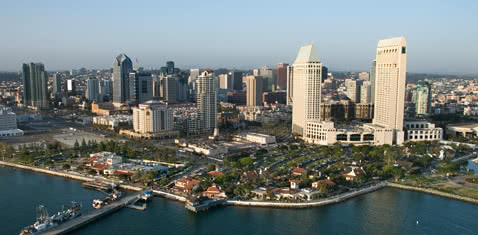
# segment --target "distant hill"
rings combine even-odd
[[[0,72],[0,81],[20,81],[21,79],[21,74],[20,74],[16,72]]]

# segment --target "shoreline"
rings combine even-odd
[[[379,190],[383,188],[388,187],[425,193],[450,199],[462,201],[475,204],[478,204],[478,199],[461,196],[436,190],[411,186],[388,182],[384,182],[356,191],[345,193],[331,198],[327,198],[319,201],[305,202],[286,202],[264,201],[250,201],[230,200],[226,200],[225,205],[230,206],[266,207],[279,208],[306,208],[323,206],[333,204],[340,203],[352,198]],[[14,163],[2,161],[0,161],[0,166],[4,166],[22,169],[31,171],[85,182],[95,180],[95,178],[83,176],[65,172],[61,172]],[[153,193],[164,198],[183,202],[187,201],[185,197],[158,190],[153,190]],[[120,188],[133,191],[141,191],[145,189],[140,187],[131,185],[120,185]]]

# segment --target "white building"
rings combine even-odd
[[[11,111],[11,109],[0,105],[0,138],[10,137],[17,136],[23,136],[24,132],[21,130],[17,128],[17,125],[16,114]]]
[[[214,74],[214,71],[210,69],[205,69],[198,78],[196,82],[196,102],[198,114],[198,126],[201,133],[204,134],[211,135],[214,129],[217,128],[217,99],[216,101],[217,93],[217,80]]]
[[[93,117],[93,124],[98,125],[106,126],[111,129],[115,129],[121,125],[130,125],[132,121],[132,116],[128,115],[114,115],[112,116],[99,116]]]
[[[144,103],[145,104],[140,104],[138,108],[133,108],[133,127],[136,132],[144,134],[149,133],[156,133],[164,131],[170,131],[174,129],[173,114],[172,110],[168,109],[168,105],[160,102],[151,100]]]
[[[403,37],[398,37],[379,41],[377,49],[376,58],[375,102],[373,123],[380,126],[394,129],[394,144],[401,144],[404,139],[403,124],[404,126],[404,107],[406,75],[406,54],[407,56],[406,39]]]
[[[406,120],[405,122],[405,126],[406,136],[408,141],[438,141],[442,140],[443,136],[443,132],[442,128],[436,127],[435,128],[435,124],[422,120]]]
[[[306,123],[312,121],[319,121],[320,110],[321,92],[322,69],[322,65],[313,45],[307,45],[302,47],[301,47],[294,63],[288,70],[289,74],[288,73],[289,84],[292,84],[292,94],[288,94],[292,100],[292,133],[303,137],[305,131]]]
[[[257,143],[263,145],[271,144],[275,144],[276,143],[276,139],[275,136],[273,136],[257,133],[248,133],[246,136],[246,140],[252,142]]]

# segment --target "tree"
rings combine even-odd
[[[78,140],[75,140],[74,146],[74,150],[77,151],[79,150],[80,146],[78,142]]]
[[[249,166],[253,164],[253,161],[251,157],[244,157],[246,158],[241,158],[239,161],[242,166]]]
[[[68,170],[72,167],[68,164],[64,164],[63,167],[64,170]]]

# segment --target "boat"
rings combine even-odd
[[[478,164],[478,157],[474,159],[471,161],[475,164]]]
[[[141,200],[145,201],[149,201],[151,199],[152,195],[152,191],[145,191],[140,197]]]
[[[97,199],[93,200],[92,206],[96,209],[99,209],[109,204],[114,201],[118,200],[122,195],[120,191],[114,190],[113,189],[113,193],[109,194],[108,195],[104,200]]]
[[[104,205],[105,204],[104,201],[98,199],[94,199],[92,204],[93,208],[98,209],[102,208]]]
[[[36,222],[32,225],[25,227],[20,233],[20,235],[34,235],[38,234],[43,233],[54,227],[58,226],[58,225],[75,218],[81,215],[81,204],[72,201],[72,206],[65,210],[64,205],[60,211],[50,217],[46,208],[41,204],[37,209],[37,217]]]

